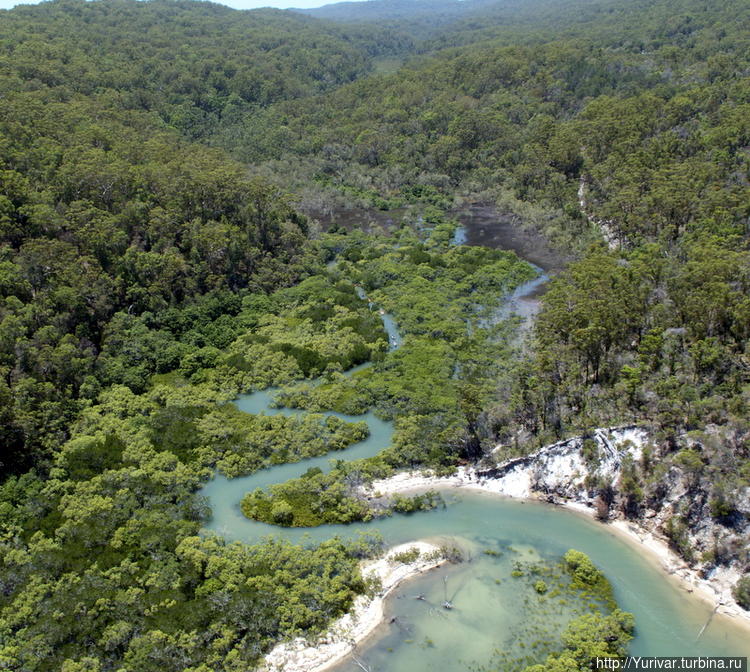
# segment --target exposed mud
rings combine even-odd
[[[495,249],[509,249],[549,273],[554,274],[564,268],[569,259],[564,253],[553,248],[541,234],[533,230],[525,229],[519,217],[510,213],[500,213],[494,204],[486,202],[477,202],[459,208],[448,214],[459,219],[466,231],[466,244],[489,247]],[[333,207],[325,211],[310,210],[305,214],[319,221],[324,231],[334,224],[349,230],[359,229],[370,232],[374,227],[381,227],[386,230],[399,226],[403,220],[409,221],[417,217],[415,209],[407,207],[384,211],[375,209]],[[538,294],[543,293],[545,287],[539,287]]]
[[[566,255],[550,246],[547,240],[538,232],[524,228],[519,217],[510,213],[499,213],[495,205],[486,203],[472,203],[452,213],[466,227],[468,245],[479,245],[491,248],[512,250],[519,256],[533,263],[551,274],[561,271],[570,260]]]
[[[417,217],[413,213],[411,208],[407,207],[389,210],[382,210],[367,208],[334,206],[324,210],[303,208],[304,213],[310,218],[318,221],[325,232],[334,224],[351,231],[357,229],[370,233],[375,226],[381,227],[387,231],[394,227],[398,227],[402,221]]]

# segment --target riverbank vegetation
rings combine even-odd
[[[509,351],[508,328],[492,319],[506,292],[536,275],[532,268],[509,252],[449,245],[439,236],[424,243],[408,227],[395,239],[358,234],[324,236],[322,244],[342,258],[333,272],[362,286],[370,299],[394,317],[404,341],[398,349],[376,358],[375,366],[350,377],[332,376],[321,385],[306,383],[283,389],[277,399],[284,405],[312,410],[363,411],[373,406],[379,416],[396,422],[394,444],[382,459],[401,465],[447,466],[470,456],[473,449],[472,420],[491,390]],[[419,435],[420,445],[412,444]]]
[[[481,668],[486,672],[572,672],[589,670],[593,659],[597,657],[621,658],[626,655],[627,645],[634,635],[635,626],[632,614],[620,610],[613,598],[611,584],[586,554],[571,548],[559,561],[530,561],[522,559],[514,560],[510,580],[519,583],[519,599],[523,599],[525,610],[524,626],[517,626],[518,632],[509,633],[516,646],[508,648],[524,651],[522,655],[509,654],[505,651],[498,651],[491,666]],[[505,551],[515,557],[519,554],[511,547]],[[490,556],[504,554],[490,549]]]
[[[396,237],[368,236],[360,233],[330,234],[320,239],[323,247],[338,257],[330,272],[334,277],[357,283],[371,300],[388,311],[396,320],[403,343],[395,350],[377,353],[372,367],[347,375],[331,370],[321,380],[305,381],[284,388],[275,397],[276,404],[316,411],[329,410],[360,414],[373,408],[378,416],[394,422],[395,430],[392,445],[375,457],[352,463],[339,462],[329,473],[307,473],[301,478],[246,495],[241,508],[248,517],[291,527],[370,520],[373,516],[431,508],[437,504],[433,497],[406,498],[375,507],[359,494],[360,486],[369,480],[390,474],[395,468],[420,466],[449,471],[461,461],[471,459],[478,446],[474,423],[510,353],[508,325],[496,325],[493,316],[504,294],[523,281],[534,277],[534,270],[511,253],[478,248],[451,246],[444,227],[438,227],[423,240],[410,228],[404,228]]]
[[[340,462],[338,467],[326,474],[316,468],[308,470],[299,478],[248,493],[241,502],[241,510],[248,518],[285,527],[313,527],[326,524],[344,524],[360,521],[368,522],[374,518],[390,515],[394,513],[408,514],[432,509],[444,503],[441,496],[434,491],[412,496],[397,496],[386,502],[379,502],[375,505],[357,494],[351,483],[361,478],[361,472]]]

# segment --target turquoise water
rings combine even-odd
[[[611,580],[619,605],[636,616],[637,634],[630,648],[634,655],[750,655],[748,633],[726,618],[715,616],[698,641],[698,634],[709,617],[711,608],[681,589],[633,546],[600,524],[566,510],[535,502],[521,502],[478,493],[446,491],[447,508],[408,516],[399,515],[365,524],[298,529],[281,528],[249,520],[241,514],[239,504],[246,492],[297,477],[311,467],[330,468],[331,455],[266,469],[246,477],[230,479],[218,475],[202,489],[212,508],[212,518],[205,527],[229,539],[253,543],[268,535],[277,535],[292,541],[313,544],[334,536],[355,536],[359,531],[380,532],[388,546],[419,539],[458,545],[468,561],[433,571],[401,586],[388,600],[388,617],[396,620],[382,626],[377,635],[358,647],[357,658],[374,671],[405,672],[463,671],[492,663],[495,650],[523,654],[519,644],[565,616],[545,613],[537,596],[531,595],[510,574],[514,559],[557,559],[570,547],[586,552]],[[390,444],[393,426],[370,413],[360,416],[329,413],[347,421],[366,420],[370,428],[369,438],[333,455],[333,459],[353,460],[375,455]],[[272,407],[273,389],[239,397],[236,406],[248,413],[296,415],[305,411]],[[509,296],[507,305],[518,304],[537,290],[541,280],[535,279]],[[400,345],[400,336],[391,316],[382,315],[392,350]],[[339,672],[362,669],[356,662],[347,660],[336,668]],[[456,609],[447,612],[439,607],[446,595],[451,598]],[[487,556],[483,550],[499,551],[501,556]],[[421,593],[426,600],[413,599]]]
[[[519,632],[539,620],[519,599],[517,584],[510,575],[512,554],[506,549],[509,544],[528,553],[519,557],[530,560],[536,555],[553,561],[571,547],[584,551],[604,571],[613,586],[619,605],[636,616],[637,635],[630,647],[634,655],[750,655],[748,634],[726,619],[716,616],[698,641],[697,636],[710,614],[709,607],[677,586],[631,544],[610,532],[607,527],[566,510],[540,503],[503,499],[490,494],[446,491],[447,508],[342,527],[330,525],[311,529],[283,529],[245,519],[239,511],[238,501],[255,483],[217,479],[203,493],[210,496],[215,515],[209,527],[229,539],[254,542],[271,533],[296,542],[315,543],[334,536],[353,536],[360,531],[379,531],[388,546],[423,539],[460,546],[469,561],[437,570],[404,585],[389,597],[388,616],[397,616],[397,623],[384,626],[376,639],[357,653],[376,670],[427,672],[433,670],[466,670],[465,662],[487,663],[495,648],[516,651]],[[435,607],[444,599],[443,575],[448,577],[448,593],[456,608],[450,613]],[[485,549],[504,551],[500,558],[483,555]],[[359,669],[355,664],[343,663],[337,670]],[[420,645],[427,637],[435,644],[433,648]],[[427,597],[426,603],[412,598],[420,593]]]

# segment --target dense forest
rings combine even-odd
[[[368,590],[357,563],[380,549],[377,537],[296,546],[278,541],[247,545],[198,534],[209,513],[197,490],[216,470],[230,477],[346,448],[366,436],[365,425],[322,418],[320,411],[375,412],[395,423],[394,444],[380,456],[248,495],[243,509],[248,516],[290,526],[366,519],[376,514],[352,496],[353,486],[409,466],[447,473],[503,444],[500,458],[527,453],[552,440],[623,422],[647,423],[659,440],[622,482],[624,514],[636,519],[662,497],[666,475],[688,478],[693,493],[666,530],[678,552],[707,568],[730,561],[749,571],[748,543],[716,544],[713,553],[696,559],[684,535],[704,512],[738,535],[747,523],[739,507],[750,483],[748,408],[750,301],[750,9],[745,2],[613,0],[445,3],[441,12],[372,2],[372,15],[353,23],[346,6],[303,14],[270,10],[243,12],[190,0],[55,0],[0,12],[0,668],[21,671],[245,670],[278,640],[321,630]],[[489,202],[542,234],[573,261],[551,283],[533,330],[519,354],[511,323],[490,320],[501,296],[534,274],[514,253],[450,245],[456,206],[473,200]],[[343,206],[414,214],[386,231],[323,230],[316,216]],[[277,403],[312,412],[299,418],[249,416],[228,403],[238,394],[281,385]],[[356,292],[361,290],[396,318],[406,341],[391,353],[380,320]],[[436,504],[431,498],[395,502],[395,510],[410,511]],[[603,626],[583,621],[570,639],[577,642]],[[567,669],[564,651],[537,669]],[[737,586],[738,600],[750,607],[747,575]],[[609,622],[627,642],[632,623]],[[343,372],[366,361],[374,366],[349,378]],[[331,496],[323,510],[311,503],[322,491]]]
[[[654,428],[657,438],[651,459],[632,466],[622,506],[633,518],[662,500],[664,475],[688,479],[695,499],[683,503],[668,530],[676,549],[692,562],[701,560],[687,547],[683,531],[707,515],[741,535],[746,517],[740,511],[750,476],[747,416],[750,261],[748,254],[750,107],[750,15],[745,3],[724,3],[718,7],[688,0],[680,3],[593,3],[566,15],[546,4],[534,26],[487,24],[480,32],[457,24],[452,43],[470,44],[420,57],[393,74],[363,79],[300,107],[280,102],[244,125],[256,161],[272,155],[264,146],[265,129],[283,118],[289,129],[287,150],[294,161],[275,155],[266,172],[280,169],[302,181],[315,180],[323,193],[334,188],[380,208],[420,201],[441,205],[480,194],[577,256],[576,261],[552,283],[536,323],[533,346],[514,374],[497,387],[497,403],[478,419],[487,450],[502,441],[504,458],[565,436],[616,423],[643,422]],[[716,541],[703,560],[709,564],[735,559],[747,564],[747,543]],[[687,447],[677,437],[691,435]]]

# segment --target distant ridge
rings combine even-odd
[[[381,21],[422,18],[430,15],[435,21],[456,19],[491,6],[506,4],[497,2],[497,0],[365,0],[367,1],[334,3],[311,9],[293,9],[289,11],[306,14],[317,18],[338,21]]]

